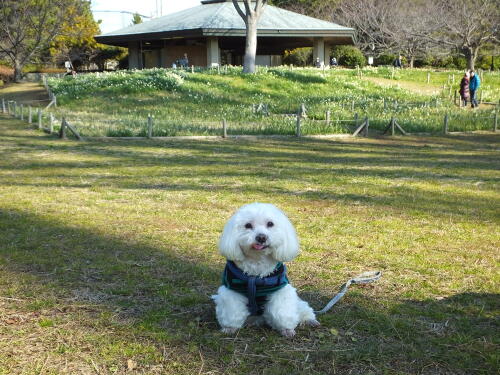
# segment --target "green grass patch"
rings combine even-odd
[[[293,139],[71,142],[58,140],[27,128],[26,124],[3,117],[0,121],[0,292],[0,373],[102,373],[195,374],[199,373],[254,374],[492,374],[499,368],[499,297],[498,255],[499,231],[499,137],[495,135],[470,135],[447,137],[396,137],[392,139],[297,140]],[[302,255],[288,264],[290,277],[299,294],[316,308],[321,308],[347,279],[365,270],[382,270],[383,278],[375,284],[354,287],[330,313],[320,316],[320,329],[301,327],[292,341],[267,328],[245,328],[232,338],[219,333],[210,296],[217,291],[224,263],[215,246],[225,222],[240,205],[254,201],[271,202],[283,209],[294,223],[301,240]]]
[[[70,77],[60,80],[54,79],[50,83],[58,95],[59,108],[54,109],[57,118],[64,116],[85,136],[145,136],[147,132],[147,117],[153,115],[153,136],[221,135],[223,118],[227,121],[229,135],[272,135],[295,135],[296,121],[295,116],[302,104],[306,106],[308,118],[302,122],[302,135],[352,133],[355,128],[355,114],[360,118],[369,117],[373,131],[383,131],[393,115],[407,132],[442,132],[445,113],[454,116],[450,124],[456,131],[492,130],[494,107],[485,106],[472,114],[453,105],[447,96],[448,90],[442,91],[439,87],[431,93],[405,89],[397,86],[397,82],[408,79],[410,83],[418,79],[422,73],[418,70],[398,73],[393,85],[382,85],[356,77],[356,70],[333,70],[323,72],[317,69],[299,69],[291,70],[284,68],[264,69],[254,75],[245,75],[235,68],[224,71],[182,72],[183,83],[172,88],[159,88],[144,87],[134,81],[144,76],[153,76],[176,75],[182,73],[163,69],[127,73],[121,72],[104,75],[81,75],[75,80]],[[366,70],[366,76],[385,76],[385,70]],[[120,85],[109,84],[108,77],[115,74]],[[330,122],[326,123],[327,111],[330,111]],[[499,87],[500,83],[492,80],[490,84]],[[485,77],[485,87],[490,80]]]

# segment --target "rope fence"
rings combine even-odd
[[[156,119],[150,114],[145,119],[136,118],[132,121],[126,119],[118,120],[100,120],[95,118],[90,120],[90,125],[85,121],[75,117],[70,120],[65,116],[59,119],[48,109],[52,106],[57,107],[57,99],[53,93],[49,104],[44,108],[27,105],[10,100],[1,99],[3,113],[27,122],[36,128],[50,134],[58,134],[60,138],[66,138],[69,130],[78,140],[90,139],[105,128],[107,137],[137,137],[150,138],[175,136],[180,134],[184,136],[188,135],[199,136],[200,134],[223,137],[253,135],[263,136],[280,135],[300,137],[319,135],[369,136],[370,131],[375,134],[385,135],[389,133],[393,136],[398,132],[404,135],[420,133],[406,131],[405,127],[410,126],[411,122],[407,119],[396,118],[394,114],[389,118],[385,117],[362,117],[356,112],[352,118],[335,118],[330,110],[326,111],[323,119],[309,118],[304,104],[300,105],[296,114],[268,115],[262,119],[270,119],[268,124],[259,121],[228,121],[225,117],[218,121],[190,120],[174,120]],[[437,125],[440,121],[443,126],[436,125],[431,133],[448,134],[454,132],[468,132],[480,130],[498,131],[498,112],[496,111],[491,115],[446,114],[440,120],[436,115],[432,118]],[[29,103],[43,102],[48,100],[29,101]],[[85,133],[82,137],[81,130]]]

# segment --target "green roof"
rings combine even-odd
[[[95,37],[98,42],[107,43],[125,41],[140,40],[144,38],[162,38],[180,36],[246,36],[245,24],[233,5],[232,1],[217,0],[213,1],[206,1],[201,5],[139,24]],[[348,38],[352,43],[354,36],[354,30],[337,24],[310,17],[269,5],[266,5],[262,16],[258,24],[258,36],[263,37],[267,36],[280,37],[335,37]]]

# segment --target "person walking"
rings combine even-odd
[[[462,102],[463,107],[467,107],[467,102],[470,96],[469,85],[470,84],[469,79],[469,71],[466,71],[460,83],[460,94]]]
[[[471,104],[472,108],[476,108],[479,106],[476,95],[481,83],[479,75],[473,70],[472,70],[470,74],[471,75],[469,84],[469,88]]]

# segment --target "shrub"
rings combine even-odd
[[[362,52],[358,48],[351,46],[337,46],[333,48],[333,56],[336,57],[340,65],[346,66],[351,68],[355,68],[356,66],[363,67],[366,65],[366,59]]]
[[[2,80],[4,82],[8,82],[12,81],[14,77],[14,73],[13,69],[3,65],[0,65],[0,80]]]
[[[57,95],[69,98],[75,98],[92,95],[97,91],[103,91],[121,93],[125,93],[142,92],[158,90],[172,90],[182,85],[184,79],[181,74],[172,72],[161,68],[156,68],[147,70],[131,71],[125,71],[98,73],[80,74],[75,77],[70,76],[59,79],[55,78],[48,79],[48,83],[52,91]]]
[[[396,55],[392,54],[382,54],[375,59],[375,65],[393,65],[394,60],[396,59]]]
[[[302,66],[309,66],[313,65],[313,55],[312,48],[299,48],[292,50],[286,50],[283,59],[283,63],[287,65]]]
[[[500,56],[483,55],[477,60],[476,64],[476,68],[479,68],[485,70],[499,70],[500,68]]]

